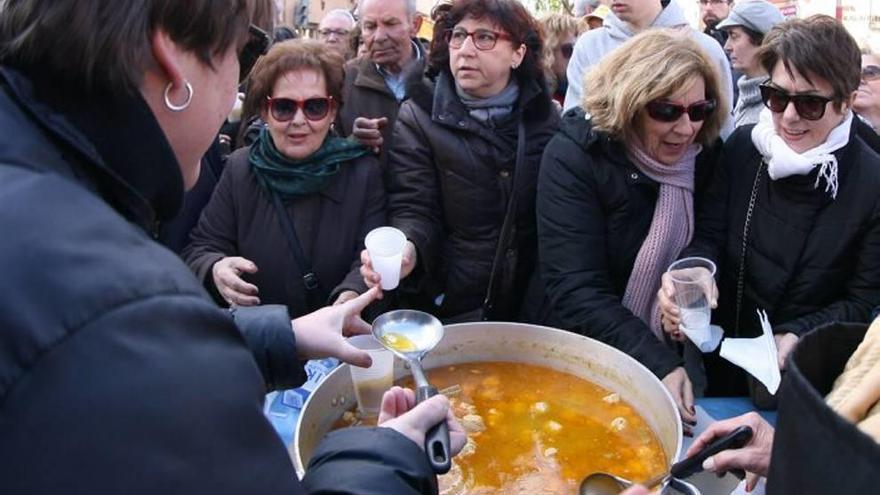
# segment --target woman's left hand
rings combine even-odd
[[[381,289],[375,287],[361,295],[340,305],[325,307],[291,321],[296,340],[297,351],[301,359],[316,359],[328,357],[335,357],[347,363],[362,367],[370,367],[371,359],[367,352],[356,348],[346,340],[346,336],[369,333],[372,327],[361,319],[360,314],[365,307],[375,300],[381,298]]]
[[[796,345],[799,339],[799,337],[793,333],[786,333],[784,334],[775,334],[774,337],[776,342],[777,350],[778,365],[780,370],[785,369],[788,357]]]

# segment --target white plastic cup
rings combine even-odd
[[[711,308],[706,292],[711,289],[716,269],[715,263],[708,259],[699,257],[689,257],[677,261],[670,265],[668,271],[671,277],[675,291],[675,302],[679,307],[681,320],[680,329],[699,348],[712,339],[710,327],[711,315]]]
[[[377,228],[369,232],[365,239],[365,245],[367,249],[374,269],[381,277],[380,285],[383,290],[392,290],[397,288],[399,284],[403,250],[407,240],[405,235],[398,229],[386,226]]]
[[[359,409],[364,416],[378,416],[384,392],[391,388],[393,383],[393,373],[394,355],[371,335],[360,335],[349,338],[348,342],[360,349],[367,351],[372,359],[372,364],[369,368],[365,368],[349,365]]]

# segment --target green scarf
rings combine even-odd
[[[335,137],[327,136],[319,149],[307,158],[300,160],[291,160],[278,151],[266,127],[260,131],[259,139],[250,147],[249,162],[259,184],[270,193],[277,193],[284,202],[319,192],[325,189],[339,171],[343,163],[365,155],[370,151],[357,141]]]

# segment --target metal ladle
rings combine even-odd
[[[372,327],[372,333],[375,338],[394,354],[408,362],[417,387],[416,394],[417,404],[437,394],[438,390],[429,384],[421,365],[421,359],[437,345],[443,337],[444,333],[443,325],[436,317],[424,312],[412,310],[395,310],[383,314],[374,320]],[[445,419],[427,431],[424,447],[431,465],[435,473],[443,474],[449,471],[451,466],[449,431]]]
[[[723,450],[741,448],[751,440],[754,431],[748,426],[742,425],[731,432],[715,440],[701,449],[690,457],[672,465],[667,472],[642,483],[647,488],[651,488],[656,485],[660,485],[661,491],[668,484],[679,491],[694,494],[700,493],[691,485],[680,480],[702,471],[703,460]],[[616,495],[635,484],[631,481],[605,472],[597,472],[589,475],[582,482],[579,489],[579,495]],[[744,477],[744,473],[735,473],[739,478]]]

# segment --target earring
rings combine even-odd
[[[185,81],[186,96],[185,100],[182,104],[178,105],[173,104],[170,99],[170,92],[173,87],[173,83],[169,82],[164,91],[164,103],[169,110],[173,112],[180,112],[188,108],[192,100],[194,91],[192,86],[189,82]]]

